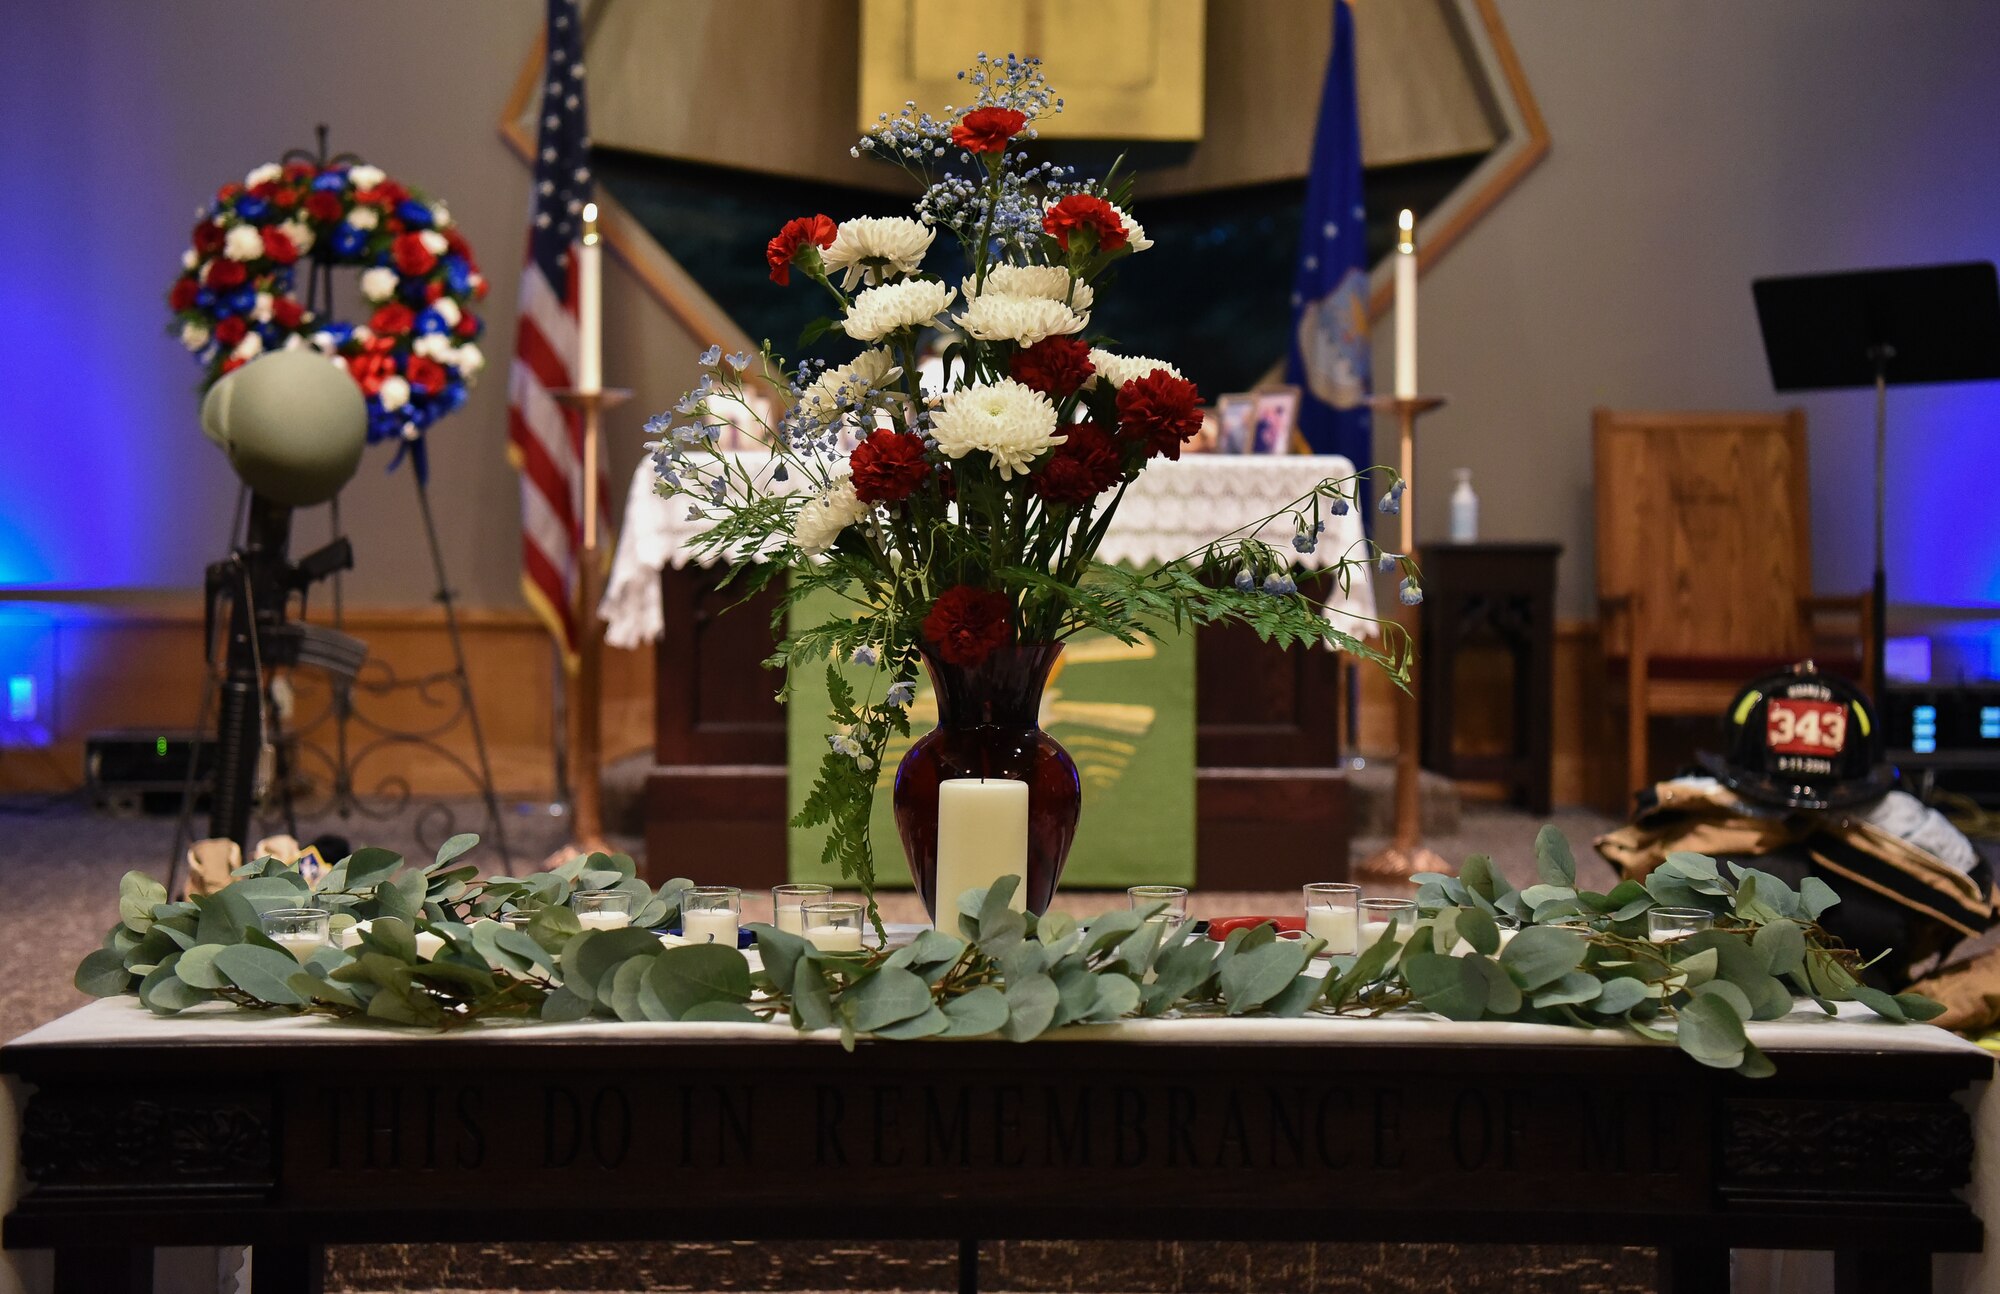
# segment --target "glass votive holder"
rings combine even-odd
[[[1305,934],[1326,941],[1320,955],[1353,955],[1359,952],[1359,904],[1361,900],[1361,889],[1357,884],[1322,882],[1303,886]]]
[[[741,891],[736,886],[695,886],[683,892],[681,902],[682,936],[691,943],[714,943],[732,948],[737,947],[741,912]]]
[[[1503,951],[1522,928],[1522,921],[1517,917],[1504,914],[1494,914],[1493,919],[1499,934],[1499,946]]]
[[[804,936],[804,906],[806,902],[824,899],[832,893],[831,885],[816,883],[789,883],[772,887],[773,925],[781,931]]]
[[[1713,926],[1713,914],[1704,909],[1668,907],[1655,907],[1647,910],[1648,940],[1657,943],[1676,942]]]
[[[1148,918],[1148,923],[1162,926],[1161,945],[1176,937],[1189,918],[1189,890],[1185,887],[1170,885],[1137,885],[1128,888],[1128,897],[1131,908],[1137,909],[1165,903],[1164,909]]]
[[[1363,898],[1358,901],[1358,947],[1365,950],[1385,937],[1399,944],[1408,939],[1418,917],[1417,905],[1413,899],[1397,898]]]
[[[524,932],[542,910],[541,908],[517,909],[500,914],[497,919],[509,927]]]
[[[802,904],[803,936],[819,950],[833,952],[857,952],[861,950],[865,907],[860,902],[833,900],[810,900]]]
[[[319,948],[329,945],[330,913],[327,909],[301,907],[275,909],[264,912],[259,919],[262,932],[303,964]]]
[[[630,924],[632,897],[627,891],[607,890],[579,890],[572,896],[570,904],[583,930],[623,928]]]

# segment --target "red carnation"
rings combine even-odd
[[[298,205],[300,195],[294,188],[279,188],[273,194],[271,198],[272,203],[281,211],[289,211]]]
[[[357,204],[369,205],[382,209],[389,209],[395,205],[396,199],[389,193],[387,185],[383,184],[370,189],[354,191],[354,199]]]
[[[170,309],[177,313],[191,308],[195,303],[199,285],[191,274],[177,279],[170,290],[169,299]]]
[[[274,262],[281,265],[289,265],[297,260],[299,253],[297,247],[290,237],[279,229],[271,228],[263,231],[263,242],[266,255]]]
[[[948,663],[971,668],[979,666],[993,651],[1011,641],[1011,600],[999,591],[960,585],[947,590],[937,600],[923,622],[922,633],[938,657]]]
[[[248,361],[237,357],[231,357],[224,362],[220,370],[220,375],[225,375],[243,366]]]
[[[288,297],[275,297],[272,303],[272,317],[274,322],[287,330],[296,330],[303,321],[304,313],[302,305],[296,299]]]
[[[434,394],[444,388],[447,376],[442,365],[426,356],[412,356],[407,366],[407,379],[412,387],[428,394]]]
[[[286,179],[296,182],[316,175],[317,168],[313,163],[295,161],[284,164],[283,174]]]
[[[277,191],[277,182],[273,180],[266,180],[248,189],[249,196],[269,202]]]
[[[377,334],[385,337],[402,336],[410,331],[414,322],[413,312],[406,306],[397,302],[392,302],[379,307],[371,317],[369,326]]]
[[[1116,401],[1119,418],[1118,435],[1128,441],[1142,441],[1148,446],[1150,456],[1179,459],[1181,445],[1200,431],[1199,393],[1195,385],[1162,368],[1125,383],[1117,393]]]
[[[1107,201],[1089,194],[1073,194],[1062,199],[1045,211],[1043,228],[1066,253],[1070,250],[1072,237],[1081,234],[1089,236],[1083,250],[1115,251],[1128,245],[1128,233],[1116,210]]]
[[[331,192],[315,191],[307,196],[305,203],[305,212],[310,219],[318,223],[327,224],[337,222],[342,218],[344,209],[339,197]]]
[[[1015,352],[1010,361],[1010,373],[1014,379],[1054,400],[1062,399],[1078,390],[1094,371],[1089,355],[1090,347],[1085,341],[1070,337],[1048,337],[1032,346]]]
[[[433,303],[445,294],[445,286],[443,282],[436,280],[432,280],[425,285],[424,296],[426,303]]]
[[[389,354],[370,350],[348,358],[348,373],[367,394],[377,394],[386,378],[395,374],[395,362]]]
[[[925,460],[922,438],[911,433],[877,430],[868,435],[853,451],[850,459],[852,478],[857,498],[864,502],[898,503],[907,498],[923,484],[931,469]]]
[[[220,186],[217,192],[217,203],[227,203],[243,192],[243,187],[240,182],[231,181]]]
[[[208,257],[221,249],[225,240],[224,231],[218,223],[211,221],[203,221],[194,226],[192,240],[193,247],[199,256]]]
[[[1095,424],[1084,423],[1066,428],[1067,439],[1031,478],[1030,485],[1041,498],[1053,504],[1079,505],[1088,502],[1117,482],[1123,473],[1120,453],[1114,440]]]
[[[393,243],[393,256],[397,267],[403,275],[413,277],[426,274],[437,264],[437,258],[424,243],[420,235],[411,233],[398,236]]]
[[[1002,152],[1010,139],[1024,127],[1027,121],[1025,114],[1010,108],[991,106],[969,111],[951,130],[952,142],[965,150],[975,153]]]
[[[232,349],[241,342],[247,331],[247,325],[240,316],[230,316],[217,322],[213,331],[214,338],[222,347]]]
[[[222,258],[209,263],[204,279],[206,286],[212,289],[227,290],[241,285],[246,280],[246,271],[241,262]]]
[[[813,216],[796,218],[786,223],[778,234],[768,242],[766,255],[771,281],[782,286],[789,284],[789,271],[795,260],[808,245],[823,249],[831,246],[837,234],[837,226],[831,218],[822,213]]]
[[[477,337],[479,330],[479,321],[469,313],[463,313],[455,330],[460,337],[471,338]]]

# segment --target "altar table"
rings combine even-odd
[[[770,590],[747,601],[702,564],[698,546],[710,523],[690,515],[687,500],[659,497],[651,464],[643,462],[633,478],[601,614],[610,644],[628,647],[656,643],[655,750],[646,790],[647,864],[655,883],[686,869],[681,858],[727,859],[727,872],[710,877],[749,889],[787,881],[787,729],[772,676],[760,666],[774,647],[768,624],[778,593]],[[1241,626],[1215,625],[1196,630],[1194,841],[1202,885],[1212,889],[1277,889],[1346,875],[1348,781],[1341,763],[1341,658],[1324,651],[1281,651]],[[1338,456],[1200,456],[1152,463],[1133,483],[1099,552],[1102,560],[1143,566],[1171,560],[1290,504],[1323,479],[1351,476],[1350,461]],[[1260,536],[1312,571],[1367,552],[1359,511],[1331,517],[1312,554],[1294,553],[1289,519],[1269,526]],[[1316,588],[1336,625],[1359,637],[1375,636],[1372,574],[1364,568],[1345,590]],[[738,459],[755,471],[768,456],[744,454]]]
[[[2000,1203],[1991,1056],[1939,1029],[1801,1014],[1749,1030],[1778,1066],[1775,1078],[1749,1081],[1618,1033],[1405,1016],[1377,1019],[1134,1021],[1064,1030],[1035,1042],[863,1043],[846,1055],[833,1037],[751,1025],[499,1024],[443,1035],[204,1008],[167,1020],[121,998],[93,1004],[0,1048],[26,1195],[10,1171],[5,1246],[55,1249],[58,1291],[149,1290],[152,1245],[253,1245],[257,1293],[317,1289],[325,1243],[684,1239],[1150,1238],[1631,1244],[1659,1247],[1663,1291],[1726,1289],[1729,1247],[1834,1250],[1840,1292],[1930,1288],[1933,1254],[1976,1253]],[[1991,1290],[2000,1266],[1983,1257],[1939,1259],[1937,1289]]]

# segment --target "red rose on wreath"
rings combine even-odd
[[[275,323],[288,330],[297,330],[303,321],[304,313],[303,306],[296,299],[286,296],[275,297],[272,303],[272,318]]]
[[[424,243],[419,234],[407,233],[396,238],[393,247],[393,257],[398,270],[405,276],[414,277],[426,274],[437,264],[437,258]]]
[[[240,316],[230,316],[219,321],[213,331],[213,335],[218,344],[227,349],[232,349],[241,342],[247,331],[247,326]]]
[[[1016,380],[1053,400],[1059,400],[1077,391],[1094,371],[1089,355],[1089,344],[1077,338],[1052,336],[1015,353],[1010,360],[1010,374]]]
[[[1066,505],[1080,505],[1088,502],[1117,482],[1122,475],[1121,455],[1114,440],[1095,424],[1085,423],[1066,427],[1067,439],[1030,479],[1031,488],[1047,502]]]
[[[1124,384],[1117,393],[1116,401],[1119,418],[1118,436],[1126,441],[1144,441],[1151,456],[1179,459],[1181,445],[1200,431],[1199,393],[1195,385],[1162,368]]]
[[[277,264],[286,265],[294,263],[300,253],[291,238],[279,229],[270,228],[263,231],[263,239],[265,254]]]
[[[1102,252],[1115,251],[1126,246],[1129,240],[1127,230],[1115,209],[1103,199],[1087,194],[1072,194],[1055,203],[1044,214],[1043,229],[1067,253],[1071,248],[1071,239],[1079,234],[1087,234],[1093,241],[1088,245]]]
[[[831,218],[822,213],[813,216],[797,218],[786,223],[777,235],[767,243],[766,257],[771,281],[782,286],[789,284],[789,270],[802,250],[809,245],[822,249],[830,247],[837,235],[837,226]]]
[[[408,307],[400,303],[392,302],[381,306],[371,317],[369,327],[383,337],[401,336],[409,333],[414,324],[414,315]]]
[[[191,308],[195,303],[198,291],[198,284],[192,276],[184,276],[176,280],[170,291],[169,300],[170,309],[177,313]]]
[[[442,365],[425,356],[413,356],[408,363],[407,379],[412,387],[428,394],[434,394],[444,387],[447,375]]]
[[[1016,110],[994,105],[969,111],[951,130],[952,142],[971,153],[1003,152],[1010,139],[1026,125],[1026,115]]]
[[[242,285],[248,274],[241,262],[227,259],[218,259],[210,262],[204,277],[204,282],[209,288],[226,290]]]
[[[876,430],[858,444],[850,457],[851,475],[857,498],[864,502],[899,503],[922,486],[930,471],[921,437],[903,432]]]
[[[330,224],[339,221],[343,215],[343,205],[337,195],[324,191],[315,191],[307,196],[305,203],[305,212],[310,219],[321,224]]]
[[[977,667],[998,648],[1011,641],[1011,600],[1002,592],[962,585],[949,589],[938,598],[923,622],[922,634],[941,660],[968,668]]]
[[[192,245],[198,256],[206,258],[213,255],[222,248],[225,240],[224,232],[220,225],[212,221],[203,221],[194,226],[192,234]]]

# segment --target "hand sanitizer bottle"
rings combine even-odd
[[[1456,482],[1450,500],[1449,534],[1452,543],[1472,543],[1477,541],[1479,500],[1471,484],[1471,469],[1458,467],[1454,472]]]

